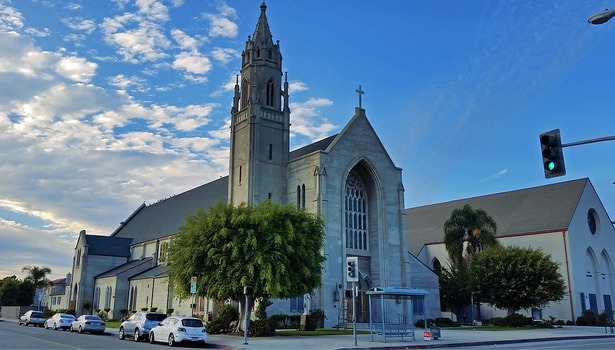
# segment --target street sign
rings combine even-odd
[[[196,294],[196,289],[197,277],[193,276],[192,278],[191,276],[191,282],[190,293],[192,294]]]

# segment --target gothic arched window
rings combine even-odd
[[[244,108],[247,107],[248,103],[249,89],[249,83],[247,79],[244,79],[242,83],[241,90],[241,104],[240,108]]]
[[[368,230],[367,219],[368,215],[367,210],[367,193],[364,185],[362,181],[355,173],[351,172],[346,180],[345,193],[345,226],[346,248],[351,249],[364,250],[368,250]]]
[[[274,107],[275,97],[275,85],[272,78],[267,83],[267,88],[266,105],[272,107]]]

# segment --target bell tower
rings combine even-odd
[[[257,205],[269,199],[277,203],[284,203],[286,198],[287,166],[289,157],[290,117],[290,110],[288,106],[288,86],[287,77],[282,84],[282,56],[280,52],[279,42],[274,43],[269,27],[266,15],[267,7],[264,0],[260,7],[260,15],[253,36],[249,36],[242,54],[242,64],[241,73],[236,82],[231,113],[230,156],[229,173],[229,203],[235,205],[243,203],[250,205]]]

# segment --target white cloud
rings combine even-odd
[[[205,16],[210,22],[209,35],[213,37],[226,37],[233,38],[238,35],[238,25],[227,18],[216,15],[210,14],[206,14]]]
[[[94,75],[97,67],[97,64],[91,62],[87,62],[85,59],[76,57],[67,57],[61,59],[56,66],[56,70],[58,74],[74,81],[79,82],[89,82]]]
[[[191,37],[181,30],[177,29],[172,29],[171,34],[175,41],[177,42],[181,49],[186,50],[193,51],[197,50],[199,46],[199,42],[195,39]]]
[[[218,48],[218,47],[213,49],[211,54],[214,59],[224,64],[226,64],[230,62],[233,58],[238,58],[242,57],[240,51],[234,49],[226,48]]]
[[[15,31],[19,31],[24,26],[22,14],[18,10],[3,3],[0,3],[0,31],[11,32]]]
[[[176,69],[180,70],[184,70],[189,73],[196,74],[204,74],[208,72],[212,67],[211,61],[206,57],[197,52],[182,52],[176,56],[172,66]]]

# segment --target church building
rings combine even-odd
[[[367,323],[369,316],[366,292],[373,287],[419,288],[427,292],[424,309],[406,301],[393,300],[396,312],[386,316],[396,323],[402,313],[408,320],[440,317],[438,278],[432,270],[409,253],[402,169],[396,166],[379,139],[360,103],[346,125],[339,133],[295,150],[290,151],[291,112],[289,106],[289,84],[283,72],[280,44],[273,39],[266,15],[267,7],[264,2],[260,5],[260,15],[253,35],[248,38],[241,57],[241,70],[235,85],[231,111],[229,175],[153,204],[140,206],[109,236],[95,236],[82,232],[76,245],[71,282],[67,286],[71,305],[80,314],[95,309],[109,309],[109,317],[119,318],[124,312],[154,309],[176,315],[195,313],[207,316],[215,315],[217,302],[200,298],[196,301],[175,299],[166,272],[167,252],[174,235],[187,217],[200,208],[207,210],[217,202],[256,205],[268,200],[282,204],[292,204],[321,216],[325,223],[324,262],[322,287],[309,293],[311,308],[324,310],[327,317],[324,325],[329,328],[345,318],[348,308],[343,292],[351,286],[346,281],[346,258],[358,257],[359,289],[357,321]],[[267,310],[268,314],[303,314],[304,295],[290,300],[277,300]]]

